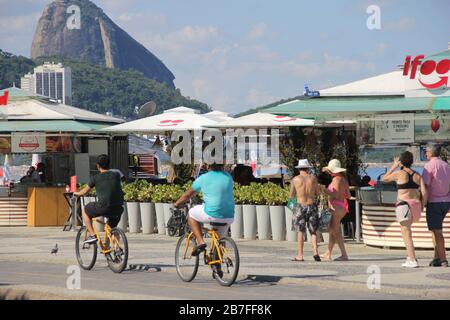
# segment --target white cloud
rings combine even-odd
[[[37,12],[29,15],[16,16],[2,17],[0,20],[0,34],[4,34],[8,33],[9,34],[26,31],[28,32],[30,28],[36,25],[37,22],[40,17],[41,13]]]
[[[404,17],[399,20],[394,22],[382,23],[381,27],[383,31],[394,32],[407,32],[415,29],[416,25],[416,21],[414,18]]]
[[[259,106],[266,105],[272,102],[276,101],[276,98],[271,95],[266,91],[264,90],[260,90],[252,88],[248,91],[246,99],[248,105],[253,106]]]
[[[250,41],[253,41],[262,39],[266,37],[270,34],[268,26],[264,23],[260,23],[253,26],[247,37]]]

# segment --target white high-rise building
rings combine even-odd
[[[21,80],[21,89],[26,91],[32,95],[36,94],[35,93],[35,79],[33,74],[29,73],[22,77]]]
[[[44,96],[67,105],[72,105],[72,90],[71,67],[65,67],[60,63],[57,64],[46,62],[43,65],[39,66],[34,69],[34,75],[30,74],[26,75],[21,79],[22,89],[26,90],[39,96]],[[32,84],[32,89],[30,89],[30,81]]]

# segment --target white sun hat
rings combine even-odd
[[[302,159],[298,161],[298,165],[294,168],[300,169],[307,168],[312,168],[312,167],[307,159]]]
[[[322,171],[328,171],[332,173],[337,173],[346,172],[347,170],[341,167],[341,163],[340,161],[336,159],[332,159],[327,166],[322,169]]]

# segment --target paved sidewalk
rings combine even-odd
[[[434,252],[430,251],[417,251],[419,262],[422,267],[417,269],[406,269],[401,267],[405,254],[404,250],[392,250],[367,247],[362,244],[346,243],[351,261],[345,262],[314,262],[309,243],[305,244],[305,262],[292,262],[291,258],[295,256],[296,243],[289,242],[237,240],[241,258],[239,281],[242,285],[254,283],[268,283],[298,289],[312,287],[323,289],[329,293],[326,298],[340,299],[339,290],[347,290],[349,297],[370,298],[372,293],[382,294],[373,298],[392,295],[402,298],[421,299],[425,298],[450,299],[450,268],[429,268],[428,264]],[[8,265],[10,269],[16,264],[48,264],[58,266],[77,265],[74,247],[76,232],[64,232],[59,228],[0,228],[0,265]],[[160,272],[163,279],[169,279],[179,284],[174,264],[174,252],[177,238],[155,235],[127,234],[130,252],[129,259],[129,269],[144,269],[143,272]],[[47,298],[63,297],[61,290],[52,290],[42,279],[41,290],[33,281],[28,287],[23,283],[13,285],[16,279],[10,279],[10,285],[1,285],[5,280],[0,277],[0,292],[13,289],[20,293],[27,290],[36,292],[43,291],[47,292]],[[368,268],[378,268],[381,272],[381,289],[368,290],[367,282],[369,277]],[[124,297],[131,299],[145,298],[149,299],[166,298],[171,296],[135,294]],[[211,280],[211,271],[201,265],[199,272],[200,276]],[[106,272],[106,260],[100,256],[95,268],[102,268],[102,272]],[[57,242],[59,249],[58,255],[51,255],[50,252]],[[278,299],[283,297],[269,294],[264,299]],[[320,253],[326,251],[323,243],[320,248]],[[112,296],[103,292],[104,299]],[[246,299],[240,295],[238,299]],[[334,257],[339,255],[337,250]]]

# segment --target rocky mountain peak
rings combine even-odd
[[[141,72],[147,77],[165,84],[171,88],[175,87],[173,82],[175,78],[171,71],[153,54],[129,35],[117,25],[97,6],[89,0],[55,0],[46,6],[39,21],[32,44],[31,53],[32,58],[56,56],[66,57],[122,70],[134,69]]]

